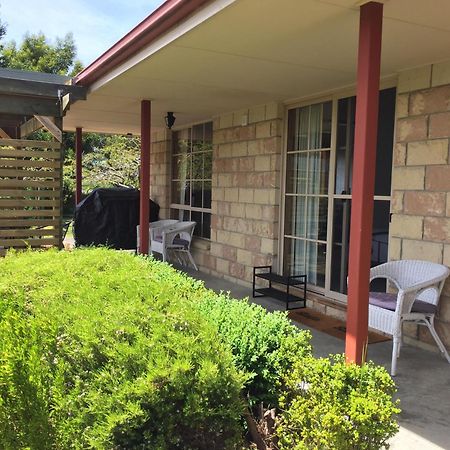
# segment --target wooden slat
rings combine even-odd
[[[42,217],[55,218],[60,216],[60,209],[36,210],[19,210],[0,210],[0,218],[10,218],[33,217]]]
[[[59,180],[55,181],[55,180],[28,180],[19,179],[21,180],[11,179],[0,179],[0,189],[7,188],[16,188],[14,187],[23,188],[29,187],[40,188],[46,188],[50,189],[55,188],[59,188],[60,184]]]
[[[14,238],[18,237],[21,238],[30,238],[40,236],[46,236],[59,237],[59,230],[53,228],[49,229],[35,229],[29,228],[31,229],[10,229],[4,230],[0,229],[0,238],[7,238],[9,237]]]
[[[59,199],[60,197],[60,192],[55,190],[34,190],[12,189],[0,189],[0,198],[8,197],[19,198],[34,198],[32,197]]]
[[[0,157],[12,157],[23,158],[27,157],[47,159],[55,159],[59,160],[61,155],[60,151],[46,150],[28,150],[16,149],[12,148],[0,147]]]
[[[38,208],[45,207],[59,207],[60,203],[60,199],[52,200],[30,199],[4,199],[0,198],[0,208],[9,208],[32,207]]]
[[[37,148],[41,148],[60,149],[61,143],[53,141],[26,140],[24,139],[0,139],[0,146],[24,147]]]
[[[30,170],[8,169],[0,169],[0,176],[7,177],[21,177],[44,178],[60,179],[59,171],[53,170],[54,171],[36,170]]]
[[[12,227],[41,227],[48,226],[59,227],[59,219],[31,219],[33,218],[25,219],[0,219],[0,228],[8,227],[9,229]]]
[[[36,239],[0,239],[0,246],[7,247],[39,247],[45,245],[59,245],[59,238],[38,238]]]
[[[38,168],[59,168],[60,162],[58,161],[33,160],[9,159],[5,159],[0,157],[0,167],[6,167],[19,168],[23,167]]]
[[[6,132],[5,132],[3,128],[0,128],[0,138],[12,139],[11,138]]]

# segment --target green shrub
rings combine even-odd
[[[286,375],[287,390],[281,399],[282,412],[277,430],[280,450],[321,449],[325,450],[376,449],[388,447],[387,440],[399,430],[394,416],[400,412],[397,401],[393,401],[392,397],[396,390],[394,383],[385,369],[370,362],[361,367],[353,364],[347,365],[342,355],[334,355],[328,359],[324,358],[319,359],[309,358],[296,363],[292,372]]]
[[[285,313],[280,312],[270,313],[260,306],[253,304],[249,304],[246,300],[238,301],[231,299],[225,295],[218,295],[210,291],[203,292],[196,304],[199,310],[208,321],[217,328],[220,338],[231,349],[236,367],[248,375],[244,393],[252,406],[259,401],[275,407],[278,403],[278,398],[280,394],[282,374],[286,373],[297,359],[311,355],[310,335],[309,331],[301,331],[290,322]]]
[[[240,439],[240,417],[243,407],[240,397],[244,377],[234,368],[230,352],[217,337],[217,332],[192,306],[191,296],[197,296],[201,289],[198,284],[177,273],[165,264],[106,249],[85,249],[70,253],[53,251],[9,254],[0,264],[0,449],[61,449],[225,449],[236,448]]]

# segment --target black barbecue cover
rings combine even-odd
[[[137,235],[136,228],[139,222],[139,190],[124,188],[100,188],[93,191],[77,205],[75,212],[74,225],[75,246],[104,245],[117,249],[136,249],[136,241]],[[150,199],[150,211],[149,218],[150,222],[158,220],[160,206]]]

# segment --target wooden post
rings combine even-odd
[[[75,201],[75,207],[82,199],[82,128],[76,128],[75,142],[76,158],[76,180]]]
[[[353,169],[352,204],[350,237],[346,347],[346,361],[362,364],[364,360],[368,333],[368,314],[369,276],[371,260],[372,229],[373,215],[377,136],[380,68],[383,11],[383,4],[376,2],[370,2],[360,7],[360,23],[357,80],[357,91]]]
[[[141,149],[140,172],[140,203],[139,238],[140,244],[139,253],[146,255],[148,255],[149,251],[149,201],[150,179],[150,158],[151,136],[151,102],[148,100],[141,100]]]

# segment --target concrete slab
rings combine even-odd
[[[398,374],[395,378],[402,409],[399,419],[400,431],[391,441],[391,449],[396,450],[412,449],[431,450],[441,449],[450,450],[450,366],[442,356],[417,348],[405,345],[402,350],[398,363]],[[230,292],[233,297],[239,299],[247,297],[271,311],[283,309],[283,304],[276,300],[269,298],[252,299],[250,288],[199,272],[183,268],[187,273],[195,278],[203,280],[206,287],[218,291]],[[310,328],[312,335],[312,345],[316,356],[326,356],[332,353],[344,353],[344,341]],[[389,370],[392,348],[391,341],[369,345],[368,354],[369,359]],[[297,324],[301,328],[310,329],[303,325]]]

